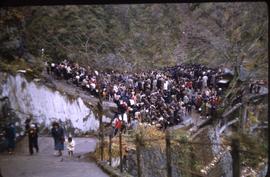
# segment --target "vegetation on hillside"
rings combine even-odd
[[[215,66],[222,64],[235,65],[242,65],[250,71],[254,71],[261,77],[267,77],[268,35],[267,30],[268,20],[266,3],[192,3],[188,4],[151,4],[129,5],[102,5],[80,6],[57,6],[25,7],[1,9],[0,27],[1,31],[0,40],[3,45],[0,47],[1,59],[11,59],[15,57],[24,57],[27,61],[30,58],[23,54],[27,52],[33,55],[39,60],[43,58],[54,60],[68,59],[100,69],[143,69],[156,68],[162,66],[173,65],[183,62],[196,62],[208,64]],[[45,48],[45,55],[41,56],[41,48]]]

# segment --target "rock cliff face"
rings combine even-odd
[[[52,121],[59,120],[67,127],[64,128],[72,128],[72,131],[76,130],[81,132],[94,131],[98,130],[99,124],[98,120],[94,115],[92,110],[88,107],[80,97],[76,98],[71,98],[63,94],[58,91],[53,90],[44,85],[38,83],[34,81],[27,81],[25,77],[21,73],[14,76],[0,73],[1,80],[2,80],[0,92],[0,97],[4,98],[4,97],[8,98],[9,104],[12,112],[15,112],[20,119],[19,124],[23,125],[24,120],[29,117],[32,116],[35,121],[49,128],[51,125]]]

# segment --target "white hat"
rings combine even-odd
[[[31,124],[30,126],[31,128],[35,128],[35,124]]]

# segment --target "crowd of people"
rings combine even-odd
[[[147,125],[156,127],[163,130],[170,126],[176,125],[184,121],[187,116],[194,112],[200,115],[200,117],[215,116],[217,108],[219,107],[225,87],[219,84],[225,75],[225,71],[221,68],[210,68],[206,66],[198,64],[182,64],[177,66],[164,68],[160,70],[156,70],[138,73],[120,72],[111,71],[98,73],[100,72],[83,67],[69,61],[65,60],[63,62],[57,63],[46,62],[47,73],[58,79],[64,79],[96,97],[101,97],[105,100],[114,102],[117,106],[117,112],[113,118],[112,125],[114,129],[113,134],[115,135],[120,131],[125,131],[127,128],[136,129],[139,123],[144,123]],[[63,129],[56,121],[52,125],[51,134],[54,140],[54,148],[57,152],[57,156],[62,156],[65,142],[68,151],[68,155],[72,157],[75,147],[75,142],[70,135],[67,139]],[[39,130],[38,125],[30,118],[25,121],[25,131],[28,136],[29,146],[29,152],[32,156],[34,151],[39,152],[38,138]],[[9,154],[13,154],[16,142],[16,130],[14,124],[10,123],[5,130],[5,137],[7,141]],[[251,81],[249,87],[249,93],[259,94],[263,81]],[[241,99],[242,95],[238,94],[237,100]]]
[[[138,73],[120,72],[113,71],[100,73],[72,62],[65,60],[63,62],[57,63],[53,63],[47,62],[47,72],[58,79],[64,79],[85,90],[96,97],[100,96],[106,100],[115,102],[118,108],[118,111],[114,118],[113,125],[116,131],[121,127],[136,127],[136,123],[143,122],[149,125],[154,125],[162,129],[166,129],[166,127],[175,125],[183,121],[187,115],[191,114],[194,110],[203,116],[213,116],[219,106],[224,88],[219,87],[217,83],[222,78],[224,71],[220,68],[213,69],[203,65],[197,64],[182,64],[177,66],[165,68],[161,70],[157,70]]]

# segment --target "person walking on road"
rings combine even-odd
[[[38,139],[38,128],[35,124],[31,124],[29,129],[28,130],[28,135],[29,145],[29,149],[30,155],[33,155],[33,151],[34,153],[33,148],[37,149],[36,150],[36,154],[37,153],[39,152]]]
[[[58,156],[62,156],[62,152],[64,149],[64,141],[65,143],[64,131],[62,127],[60,127],[59,123],[55,122],[53,124],[53,128],[51,129],[51,133],[53,137],[54,141],[54,146],[56,151],[58,151]]]
[[[66,143],[67,143],[67,148],[69,157],[73,157],[73,155],[75,148],[75,142],[71,136],[69,136]]]
[[[5,132],[5,137],[7,142],[8,148],[8,152],[10,155],[14,153],[15,146],[16,142],[15,143],[16,135],[16,131],[15,127],[13,123],[11,123],[6,127]]]

